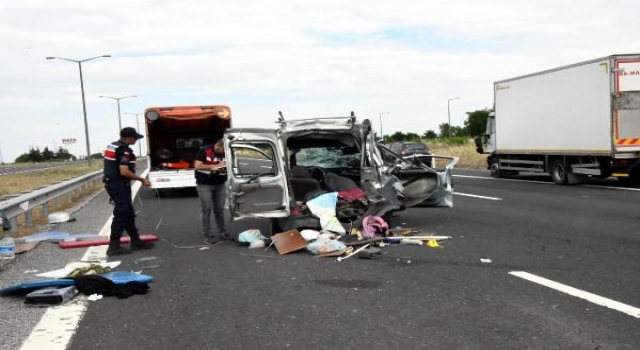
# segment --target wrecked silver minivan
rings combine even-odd
[[[358,123],[352,111],[351,117],[322,118],[298,120],[286,120],[280,115],[277,129],[245,128],[233,128],[225,131],[224,140],[227,159],[229,208],[232,220],[247,218],[271,218],[275,233],[296,228],[321,228],[320,219],[311,213],[306,203],[321,194],[337,192],[336,217],[346,227],[360,227],[364,218],[369,215],[382,217],[396,211],[415,206],[438,206],[451,207],[453,190],[451,172],[459,158],[431,155],[442,167],[432,167],[420,162],[419,158],[406,159],[376,142],[376,136],[369,120]]]

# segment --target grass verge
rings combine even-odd
[[[0,177],[0,199],[8,195],[19,194],[25,192],[29,192],[39,188],[49,186],[54,183],[61,181],[80,175],[96,171],[102,169],[102,162],[94,162],[93,166],[82,165],[62,167],[41,170],[25,173],[4,175]]]
[[[427,140],[422,142],[427,144],[431,150],[432,154],[438,155],[459,157],[459,161],[455,167],[461,169],[487,169],[487,162],[486,164],[487,154],[477,154],[473,140],[469,139],[463,145],[450,145],[444,141],[436,140]]]

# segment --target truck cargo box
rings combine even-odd
[[[640,54],[615,55],[494,82],[494,112],[488,119],[485,141],[477,140],[478,152],[490,154],[487,161],[493,176],[516,175],[522,172],[548,172],[556,183],[579,182],[591,176],[602,177],[614,176],[625,179],[640,180]]]

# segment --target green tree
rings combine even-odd
[[[467,112],[467,118],[464,123],[465,127],[467,130],[467,134],[473,137],[478,136],[484,135],[486,128],[486,123],[489,113],[492,111],[486,107],[485,109],[473,111],[474,112]]]
[[[43,157],[39,147],[35,147],[37,148],[30,148],[29,153],[28,151],[29,157],[29,161],[34,162],[39,162],[43,160]]]
[[[15,163],[25,163],[30,162],[30,158],[29,153],[23,153],[14,160]]]
[[[407,133],[405,136],[404,140],[409,141],[419,141],[421,136],[415,133]]]
[[[451,136],[454,137],[459,137],[468,136],[468,134],[466,130],[466,128],[458,126],[452,126],[451,129]]]
[[[45,146],[44,150],[42,152],[42,160],[47,161],[48,161],[54,158],[54,153],[50,150],[49,150],[48,146]]]
[[[405,138],[406,137],[404,133],[398,131],[393,134],[385,136],[385,140],[389,142],[392,142],[403,141]]]
[[[441,123],[439,126],[439,137],[441,138],[445,138],[451,136],[453,135],[449,135],[449,133],[450,127],[448,123]]]
[[[431,130],[427,130],[422,136],[422,138],[427,139],[433,139],[437,138],[437,133],[435,131]]]
[[[61,147],[60,146],[56,152],[55,158],[59,160],[74,160],[77,158],[72,154],[65,148]]]

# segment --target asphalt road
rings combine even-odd
[[[122,269],[136,269],[135,259],[151,255],[162,258],[162,267],[143,272],[154,277],[149,294],[123,299],[107,298],[90,303],[68,349],[424,349],[640,349],[640,319],[623,312],[640,307],[640,270],[637,256],[640,251],[638,189],[620,189],[620,183],[608,181],[588,186],[555,186],[544,177],[521,177],[518,181],[487,178],[486,172],[455,171],[455,208],[414,208],[398,214],[392,223],[439,235],[453,236],[441,248],[393,245],[384,248],[381,258],[370,260],[352,258],[338,263],[334,258],[317,259],[305,251],[279,257],[275,250],[250,250],[228,241],[207,249],[177,248],[201,244],[197,195],[187,192],[157,199],[149,188],[140,192],[138,225],[144,233],[153,233],[165,238],[153,250],[135,253],[123,259]],[[586,292],[586,300],[516,276],[530,274]],[[80,222],[103,216],[105,203],[98,204],[91,204],[77,213]],[[262,220],[248,220],[232,224],[233,233],[256,227],[268,236],[268,225]],[[621,304],[617,309],[595,304],[593,294]],[[2,303],[14,307],[20,300],[3,298]],[[24,263],[29,255],[18,257]]]

